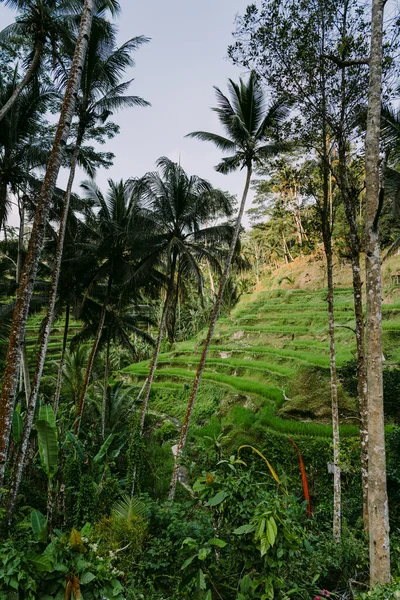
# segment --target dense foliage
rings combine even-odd
[[[243,168],[247,176],[239,211],[234,219],[236,199],[166,157],[158,158],[155,171],[99,188],[92,179],[98,170],[110,168],[115,158],[106,145],[120,130],[111,119],[118,110],[149,108],[149,102],[129,92],[133,80],[126,80],[125,71],[134,66],[133,55],[149,38],[133,37],[118,48],[114,18],[120,11],[118,0],[22,0],[4,2],[16,11],[16,21],[0,34],[0,366],[4,372],[0,403],[0,599],[236,600],[398,599],[400,592],[400,455],[398,261],[393,257],[399,245],[398,203],[400,130],[393,84],[397,74],[397,23],[388,22],[385,42],[380,211],[381,246],[389,251],[384,265],[383,382],[392,562],[391,584],[368,591],[370,566],[361,477],[363,440],[360,436],[360,348],[349,274],[364,250],[365,201],[363,144],[365,140],[370,29],[368,8],[360,0],[260,0],[237,19],[234,44],[227,50],[233,63],[252,70],[248,78],[228,82],[228,95],[216,87],[218,115],[224,134],[196,131],[188,136],[212,143],[225,154],[215,169],[225,174]],[[334,516],[333,475],[340,468],[342,538],[331,536]],[[339,411],[340,446],[332,443],[332,391],[334,387]],[[250,185],[255,192],[248,231],[242,230],[241,221]],[[335,299],[335,322],[327,336],[327,296]],[[55,185],[61,165],[71,174],[65,191]],[[77,165],[90,177],[72,193]],[[19,213],[19,227],[9,225],[14,210]],[[331,457],[339,451],[339,466]]]

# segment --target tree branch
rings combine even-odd
[[[367,58],[358,58],[347,60],[342,60],[334,55],[330,54],[326,54],[321,56],[331,61],[340,67],[346,67],[360,65],[369,65],[371,59]]]

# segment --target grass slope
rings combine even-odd
[[[263,290],[244,296],[228,318],[220,318],[214,337],[201,386],[207,399],[213,392],[220,398],[217,404],[203,399],[200,393],[198,400],[198,412],[201,417],[195,424],[201,425],[216,417],[227,426],[249,427],[256,422],[261,427],[268,427],[279,433],[331,437],[331,426],[329,421],[330,403],[326,289],[312,290]],[[187,401],[206,332],[202,331],[192,340],[176,344],[171,351],[161,354],[149,407],[168,414],[181,421],[184,417]],[[337,325],[354,326],[352,289],[342,287],[335,290]],[[383,337],[393,348],[393,338],[400,339],[400,304],[384,305]],[[339,367],[354,356],[355,342],[353,331],[339,326],[336,331],[337,343],[337,362]],[[121,373],[122,378],[132,384],[141,385],[148,373],[149,360],[126,367]],[[339,399],[343,423],[351,423],[357,410],[353,401],[340,389]],[[344,436],[357,434],[357,426],[341,424],[341,432]]]

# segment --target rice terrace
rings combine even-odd
[[[400,591],[400,219],[399,6],[383,0],[211,0],[201,2],[120,0],[0,0],[0,513],[0,600],[399,600]]]

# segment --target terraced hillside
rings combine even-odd
[[[243,297],[229,318],[220,318],[203,377],[202,385],[193,417],[194,425],[200,426],[216,418],[224,426],[231,424],[257,424],[279,432],[314,435],[328,437],[332,434],[329,420],[330,410],[329,369],[326,290],[279,290],[257,292]],[[205,334],[203,330],[191,341],[178,344],[170,351],[161,355],[149,407],[150,413],[167,415],[175,420],[183,420],[191,384]],[[352,359],[355,347],[354,333],[347,326],[354,326],[352,295],[350,288],[335,289],[336,312],[337,362],[339,367]],[[384,334],[386,359],[395,361],[400,339],[400,304],[384,306]],[[342,421],[342,435],[356,434],[356,402],[340,389],[339,398]],[[149,361],[130,365],[121,372],[121,377],[131,384],[140,386],[148,373]]]
[[[29,369],[32,377],[36,366],[36,359],[39,348],[39,339],[40,327],[43,320],[43,315],[37,315],[30,318],[26,330],[26,337],[25,337]],[[64,333],[64,320],[58,320],[53,323],[50,340],[47,352],[44,373],[49,374],[55,372],[54,366],[54,362],[60,360]],[[68,342],[77,333],[78,333],[83,325],[71,317],[69,322],[68,333]]]

